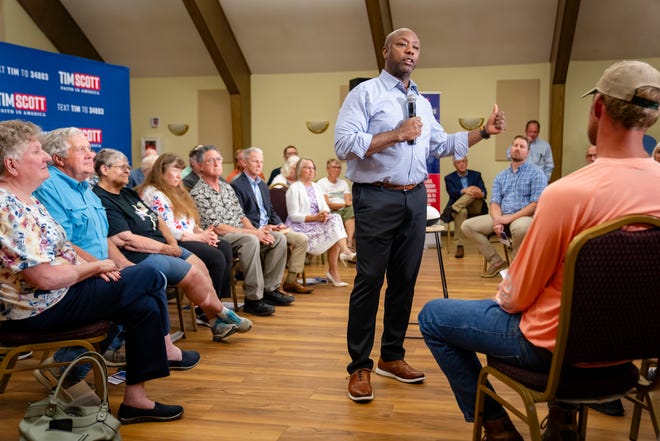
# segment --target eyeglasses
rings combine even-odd
[[[130,171],[131,169],[131,167],[129,165],[125,164],[123,165],[107,165],[108,168],[114,168],[112,167],[119,168],[123,171]]]
[[[221,157],[213,157],[215,158],[210,158],[203,161],[204,162],[215,164],[217,163],[221,163],[223,162],[223,158]]]
[[[310,170],[315,170],[315,167],[313,166],[302,166],[301,169]]]

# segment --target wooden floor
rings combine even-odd
[[[417,326],[410,326],[406,358],[413,366],[426,372],[427,381],[420,385],[409,385],[375,375],[371,377],[376,399],[367,404],[355,404],[347,396],[345,327],[350,289],[316,285],[313,295],[298,295],[295,304],[289,307],[278,307],[276,315],[264,318],[245,315],[254,321],[254,328],[247,334],[235,334],[225,343],[213,343],[208,328],[202,328],[177,343],[183,348],[198,350],[202,355],[202,361],[195,369],[185,372],[172,372],[170,377],[150,382],[147,388],[151,397],[162,402],[182,404],[185,408],[184,418],[176,422],[136,424],[122,427],[121,431],[124,441],[245,440],[253,441],[366,440],[463,441],[471,439],[472,425],[464,422],[445,379],[419,335]],[[459,260],[443,251],[450,296],[458,298],[487,298],[494,295],[497,279],[480,279],[482,260],[474,249],[467,246],[465,259]],[[12,378],[6,392],[0,396],[0,440],[18,440],[17,427],[27,402],[41,399],[47,392],[27,373],[19,373]],[[591,441],[627,440],[632,404],[624,401],[626,416],[612,418],[590,411],[587,436]],[[417,285],[412,320],[427,301],[442,295],[435,247],[425,250],[422,268]],[[639,441],[655,440],[648,416],[643,415]],[[124,386],[111,386],[111,407],[116,410],[121,401]],[[306,269],[308,277],[324,275],[326,270],[316,258]],[[351,282],[356,267],[341,268],[342,277]],[[527,439],[528,433],[521,422],[513,421]],[[378,359],[378,341],[371,356]],[[172,314],[173,327],[179,323]],[[22,363],[36,363],[33,358]]]

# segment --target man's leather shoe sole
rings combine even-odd
[[[362,403],[371,401],[374,397],[370,381],[370,369],[362,368],[352,373],[349,378],[348,393],[349,398],[355,402]]]
[[[245,305],[244,303],[243,311],[250,314],[258,316],[270,316],[275,312],[275,308],[271,305],[268,304],[262,299],[258,300],[246,300]]]
[[[279,306],[288,306],[294,302],[295,298],[292,296],[287,296],[276,290],[274,291],[270,291],[268,292],[264,291],[263,296],[264,301],[271,304]]]
[[[390,362],[384,362],[381,358],[375,371],[379,375],[395,379],[404,383],[419,383],[425,381],[425,376],[422,372],[415,370],[403,360],[398,360]]]
[[[298,283],[293,283],[285,282],[282,287],[283,290],[287,292],[303,294],[308,294],[312,293],[313,289],[313,288],[302,285]]]

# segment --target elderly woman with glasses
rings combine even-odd
[[[50,332],[88,325],[103,320],[109,320],[124,326],[126,338],[126,385],[123,401],[118,412],[118,418],[124,424],[148,421],[167,421],[180,418],[183,413],[183,406],[157,403],[147,397],[146,381],[168,376],[172,360],[182,357],[182,352],[169,341],[169,319],[165,293],[165,280],[154,266],[130,266],[120,271],[113,261],[108,259],[87,261],[77,254],[62,228],[32,194],[49,175],[48,165],[52,157],[42,149],[39,139],[42,130],[31,122],[11,120],[0,123],[0,322],[4,328],[17,332],[25,331]],[[184,351],[195,358],[192,368],[200,356],[192,351]]]
[[[292,184],[287,191],[286,198],[288,217],[285,224],[298,232],[308,235],[308,253],[318,255],[328,251],[328,271],[326,275],[330,283],[337,287],[345,287],[349,284],[342,281],[337,268],[338,258],[345,266],[347,261],[355,259],[356,255],[347,245],[347,235],[341,217],[337,214],[332,214],[325,200],[323,190],[314,182],[316,167],[313,161],[308,158],[302,158],[297,162],[296,173],[297,181]]]
[[[98,184],[93,190],[100,199],[106,211],[109,225],[108,237],[132,263],[145,261],[159,268],[167,278],[168,284],[180,286],[185,292],[189,299],[202,309],[210,323],[214,341],[219,341],[236,332],[246,332],[253,326],[250,320],[240,317],[222,304],[215,291],[209,274],[204,264],[198,257],[188,250],[179,246],[166,224],[139,196],[135,191],[126,187],[130,170],[126,156],[119,151],[105,148],[95,156],[95,170],[99,178]]]

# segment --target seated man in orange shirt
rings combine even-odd
[[[648,64],[636,61],[622,61],[608,68],[592,91],[593,97],[589,118],[588,133],[590,142],[598,147],[598,161],[580,169],[549,186],[540,197],[534,218],[517,255],[499,287],[495,299],[477,300],[440,299],[427,303],[419,315],[419,325],[427,345],[447,378],[466,421],[473,421],[477,381],[481,366],[476,352],[515,359],[520,366],[543,371],[549,370],[556,339],[561,297],[561,283],[566,251],[571,240],[582,231],[605,221],[629,214],[648,214],[660,217],[660,200],[657,196],[657,184],[660,180],[660,167],[648,158],[643,146],[643,134],[658,120],[660,100],[660,72]],[[485,439],[491,441],[522,441],[522,436],[516,430],[502,406],[487,396],[484,411]],[[549,403],[549,418],[542,440],[578,440],[576,409],[557,403]]]

